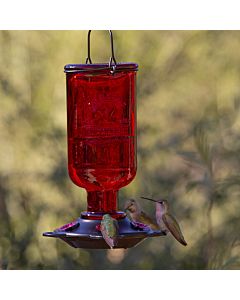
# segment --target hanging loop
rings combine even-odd
[[[111,69],[111,73],[114,73],[116,68],[117,64],[114,54],[113,36],[113,35],[111,30],[109,30],[110,39],[111,45],[111,56],[109,62],[109,68]],[[92,63],[90,50],[90,39],[91,31],[93,30],[89,30],[88,33],[88,57],[86,59],[86,64],[90,63],[91,65]]]

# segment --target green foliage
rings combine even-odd
[[[182,248],[171,236],[149,239],[134,248],[126,250],[91,250],[71,248],[61,241],[42,237],[42,232],[51,230],[77,218],[86,207],[86,192],[71,183],[67,171],[65,76],[62,69],[65,64],[84,62],[87,53],[86,44],[87,31],[0,31],[0,143],[1,147],[0,164],[0,268],[5,269],[240,269],[239,240],[240,220],[238,214],[240,210],[239,192],[240,148],[239,119],[240,99],[239,78],[240,74],[239,63],[240,32],[233,31],[114,31],[115,51],[117,61],[133,61],[139,63],[138,82],[138,171],[135,181],[119,192],[119,207],[123,208],[124,200],[130,197],[146,196],[156,198],[161,196],[169,198],[171,210],[179,221],[188,245]],[[92,57],[95,62],[107,61],[110,49],[106,32],[93,32]],[[154,215],[154,204],[139,199],[147,213]]]

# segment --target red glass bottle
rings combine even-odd
[[[66,65],[65,69],[67,81],[67,102],[68,158],[68,169],[70,177],[75,184],[87,190],[88,196],[88,207],[87,212],[82,213],[82,217],[87,218],[100,219],[104,213],[109,213],[116,218],[124,217],[124,213],[117,212],[117,193],[120,188],[130,183],[135,176],[137,167],[136,154],[136,92],[135,88],[137,64],[133,63],[118,63],[113,70],[106,64]]]

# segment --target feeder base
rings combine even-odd
[[[59,238],[71,246],[75,248],[100,249],[108,249],[110,248],[103,238],[101,232],[99,231],[101,220],[95,220],[85,219],[80,217],[75,222],[67,224],[57,229],[52,232],[44,232],[42,236],[48,237],[52,237]],[[116,246],[113,248],[129,248],[133,247],[142,241],[146,238],[150,237],[163,236],[167,234],[163,231],[154,231],[149,228],[137,228],[133,226],[130,220],[126,217],[123,218],[116,221],[118,221],[119,228]]]

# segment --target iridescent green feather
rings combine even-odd
[[[104,239],[108,245],[112,248],[115,246],[117,240],[116,239],[116,238],[118,234],[118,224],[116,220],[112,218],[109,214],[105,214],[101,222],[101,231]]]

